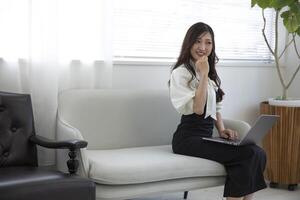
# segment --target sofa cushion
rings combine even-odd
[[[90,163],[89,177],[98,183],[115,185],[116,184],[131,184],[152,182],[166,180],[195,177],[224,176],[226,173],[224,167],[220,164],[213,161],[195,157],[173,154],[171,145],[164,145],[160,146],[154,146],[142,147],[128,148],[109,150],[87,150],[87,156]]]

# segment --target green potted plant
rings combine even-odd
[[[292,83],[300,69],[300,48],[298,51],[296,43],[296,38],[300,36],[300,4],[299,0],[251,0],[251,6],[253,7],[256,5],[262,8],[262,17],[264,21],[264,25],[262,31],[264,39],[274,59],[274,60],[278,74],[282,88],[282,95],[274,100],[292,100],[287,97],[287,92]],[[280,59],[281,59],[288,48],[293,48],[298,58],[297,66],[295,71],[288,82],[284,77],[282,71],[282,67],[280,63]],[[267,40],[265,32],[266,20],[264,16],[264,11],[269,8],[270,9],[274,9],[275,13],[275,27],[274,48],[271,47],[271,41]],[[279,20],[283,20],[283,23],[286,30],[291,36],[290,41],[286,45],[284,49],[280,53],[279,44],[279,38],[283,36],[279,36]],[[286,104],[296,104],[296,106],[300,106],[300,100],[299,103],[291,101],[285,101]],[[269,102],[270,104],[274,104],[273,102]],[[282,103],[279,101],[278,104]]]
[[[256,5],[262,8],[262,18],[264,22],[262,33],[267,46],[274,58],[274,62],[276,67],[282,88],[282,95],[276,98],[271,99],[267,102],[261,102],[260,107],[261,113],[266,114],[272,114],[281,115],[280,119],[270,132],[264,139],[262,143],[267,155],[267,165],[265,173],[266,177],[270,182],[270,187],[277,187],[279,183],[282,184],[287,184],[289,190],[294,190],[297,185],[300,181],[300,100],[294,100],[287,97],[287,91],[295,78],[300,69],[300,50],[296,43],[296,38],[299,38],[300,34],[300,0],[251,0],[251,6],[254,7]],[[295,62],[297,66],[289,81],[286,81],[283,76],[281,63],[280,60],[288,48],[292,48],[295,53],[297,61]],[[267,40],[265,32],[266,20],[264,14],[265,9],[274,9],[275,15],[275,27],[274,48],[272,48],[271,42]],[[282,51],[279,48],[279,39],[286,36],[279,36],[279,20],[283,20],[284,27],[289,34],[289,39]]]

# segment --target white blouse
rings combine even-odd
[[[188,83],[191,78],[192,78],[192,74],[182,65],[172,71],[170,79],[170,95],[171,101],[176,110],[181,114],[185,115],[194,114],[193,107],[195,93],[199,84],[200,76],[196,73],[197,76],[191,82],[189,86]],[[214,81],[208,78],[207,96],[206,109],[206,114],[204,118],[210,116],[214,119],[217,120],[216,116],[216,112],[219,112],[222,108],[222,102],[216,103],[216,95],[217,87]],[[192,65],[195,69],[194,63],[191,62]]]

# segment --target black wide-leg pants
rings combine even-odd
[[[263,149],[256,145],[235,146],[203,140],[202,137],[212,136],[212,132],[214,120],[210,117],[204,119],[202,115],[191,114],[193,115],[183,115],[180,123],[173,137],[172,145],[174,153],[185,155],[198,157],[215,161],[223,164],[226,170],[227,174],[224,190],[224,197],[241,197],[255,192],[261,189],[267,188],[264,180],[263,173],[266,163],[266,155]]]

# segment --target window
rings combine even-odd
[[[148,0],[114,0],[113,12],[114,30],[113,41],[114,59],[135,59],[139,58],[148,59],[175,59],[178,57],[184,36],[188,28],[193,24],[200,21],[207,23],[212,27],[215,33],[216,47],[216,53],[221,60],[261,61],[266,62],[272,61],[272,57],[263,39],[261,30],[263,26],[262,14],[260,8],[251,8],[251,0],[225,0],[221,1],[217,0]],[[270,10],[266,10],[267,25],[266,27],[268,40],[272,41],[274,31],[273,12]]]

